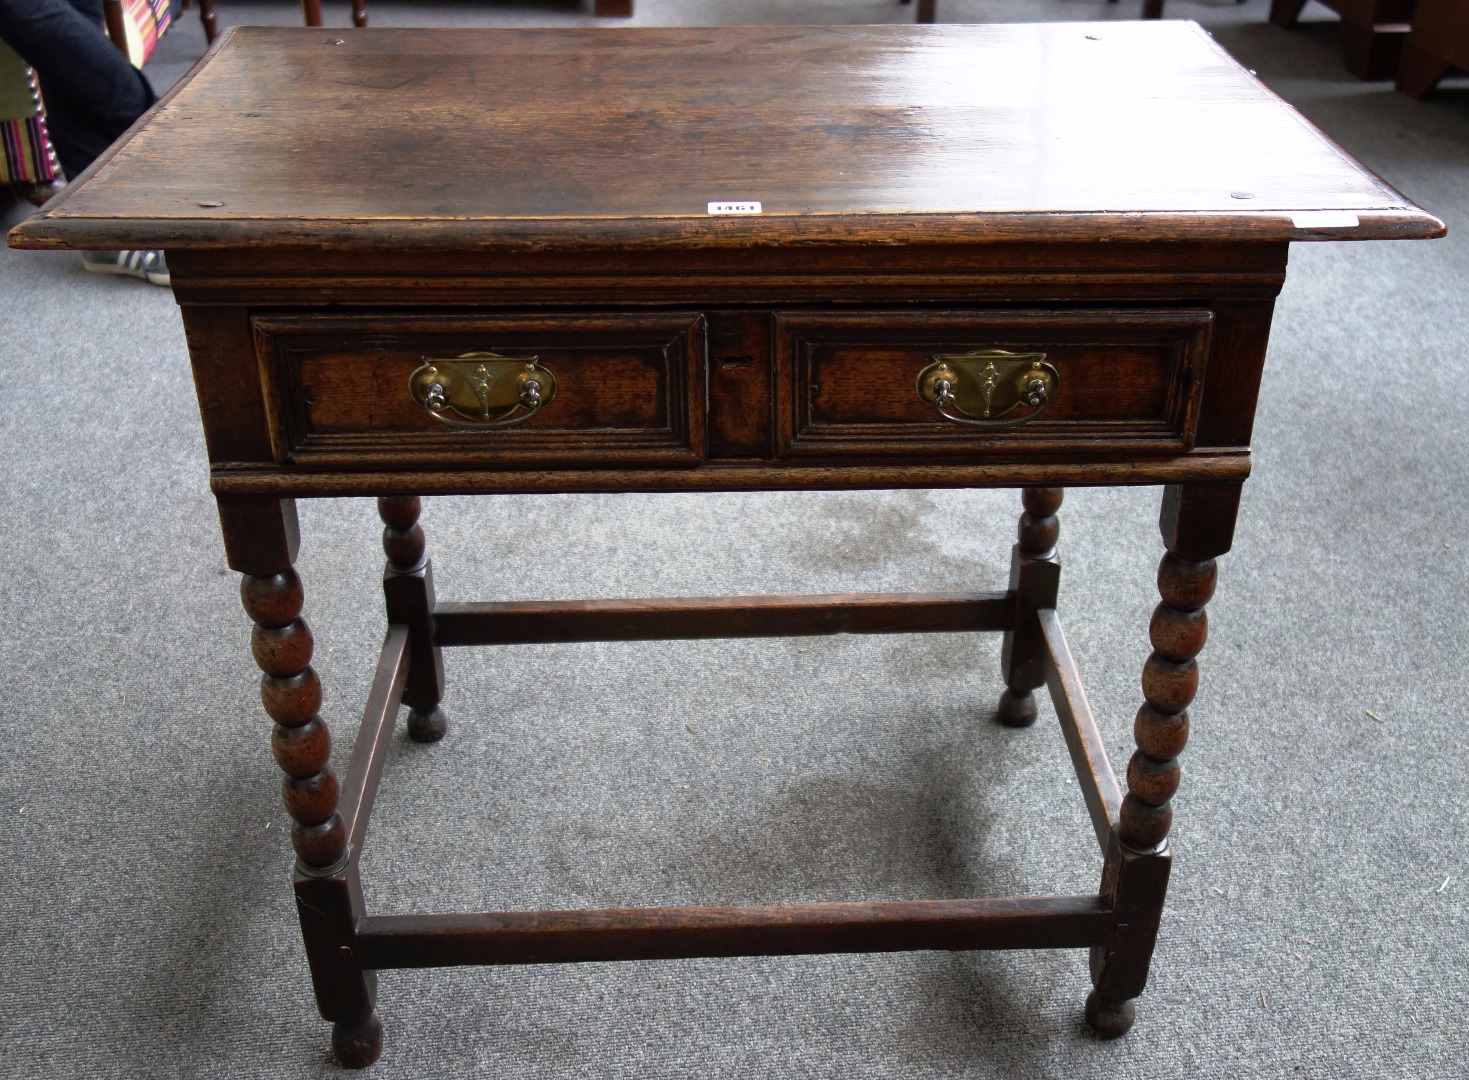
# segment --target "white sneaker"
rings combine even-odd
[[[97,273],[137,277],[155,285],[171,287],[171,279],[162,250],[122,250],[118,251],[83,252],[82,262],[85,269]]]

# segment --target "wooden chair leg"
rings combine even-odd
[[[1101,892],[1112,900],[1114,927],[1109,940],[1092,948],[1091,971],[1094,988],[1086,1003],[1086,1020],[1100,1036],[1109,1038],[1123,1035],[1133,1024],[1135,999],[1145,988],[1164,901],[1171,863],[1167,840],[1172,818],[1171,798],[1179,786],[1181,771],[1177,758],[1187,742],[1189,727],[1188,707],[1198,686],[1196,658],[1207,638],[1206,605],[1216,586],[1216,558],[1230,548],[1240,492],[1239,483],[1175,485],[1166,489],[1160,525],[1167,549],[1158,570],[1158,586],[1162,602],[1156,607],[1149,627],[1153,650],[1144,667],[1142,683],[1145,700],[1134,722],[1136,749],[1127,769],[1127,791],[1106,858]]]
[[[1006,687],[999,701],[997,721],[1012,728],[1032,725],[1038,715],[1034,691],[1045,683],[1047,648],[1036,613],[1039,608],[1055,608],[1059,582],[1060,564],[1055,552],[1060,529],[1056,515],[1065,494],[1062,488],[1035,487],[1022,489],[1024,512],[1019,520],[1017,544],[1013,547],[1010,589],[1016,596],[1015,624],[1005,633],[1002,651],[1002,670]]]
[[[207,43],[212,44],[217,36],[217,19],[214,8],[213,0],[200,0],[200,18],[205,34]]]
[[[352,20],[355,27],[364,27],[368,25],[368,19],[366,7],[366,0],[353,0],[352,5]]]
[[[594,14],[599,17],[631,17],[633,13],[633,0],[595,0],[594,9]]]
[[[105,30],[111,42],[124,58],[128,58],[125,23],[121,0],[103,0],[103,13]]]
[[[918,0],[916,16],[916,22],[921,23],[934,23],[936,20],[936,8],[937,0]]]
[[[319,27],[323,25],[321,5],[320,0],[302,0],[302,6],[305,25],[309,27]]]
[[[434,641],[433,611],[435,600],[431,563],[426,556],[426,539],[419,522],[422,501],[416,496],[379,498],[377,507],[384,524],[383,547],[388,560],[383,581],[388,621],[408,626],[410,664],[402,700],[410,709],[408,733],[415,742],[435,742],[443,737],[447,729],[447,717],[440,705],[444,689],[444,671],[441,651]]]
[[[1160,19],[1163,17],[1164,5],[1164,0],[1143,0],[1141,15],[1142,19]]]
[[[1418,47],[1410,41],[1405,45],[1397,77],[1397,89],[1415,99],[1421,99],[1434,89],[1438,83],[1448,72],[1452,65]]]

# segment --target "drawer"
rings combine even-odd
[[[262,313],[251,319],[276,461],[318,468],[479,468],[528,465],[695,464],[703,457],[704,419],[702,384],[703,319],[698,313],[613,313],[527,315]],[[536,383],[536,402],[520,373],[528,371]]]
[[[870,311],[843,313],[782,313],[776,317],[776,444],[781,457],[928,456],[950,461],[1017,454],[1095,452],[1178,454],[1192,448],[1212,316],[1208,309],[964,311]],[[932,394],[936,375],[957,383],[959,402],[943,408],[920,395],[921,376]],[[1043,409],[1014,399],[1039,378]],[[984,402],[991,399],[995,407],[985,416]]]

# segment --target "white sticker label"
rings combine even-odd
[[[708,205],[708,214],[713,215],[754,214],[762,214],[762,204],[758,201],[721,201],[717,202],[711,201]]]
[[[1321,210],[1319,211],[1298,212],[1292,215],[1293,225],[1297,228],[1353,228],[1360,224],[1358,215],[1349,211]]]

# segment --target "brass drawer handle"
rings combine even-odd
[[[409,394],[429,415],[450,426],[465,429],[487,429],[500,428],[523,422],[550,404],[556,393],[556,380],[551,372],[537,363],[537,358],[512,358],[489,352],[471,352],[452,358],[424,358],[423,364],[412,373],[409,380]]]
[[[1044,362],[1046,353],[1017,353],[997,348],[966,354],[935,355],[932,363],[920,372],[917,381],[917,394],[949,421],[972,426],[992,428],[1015,426],[1033,420],[1042,414],[1059,387],[1059,374],[1053,366]],[[1014,417],[1007,415],[1023,404],[1032,410]]]

